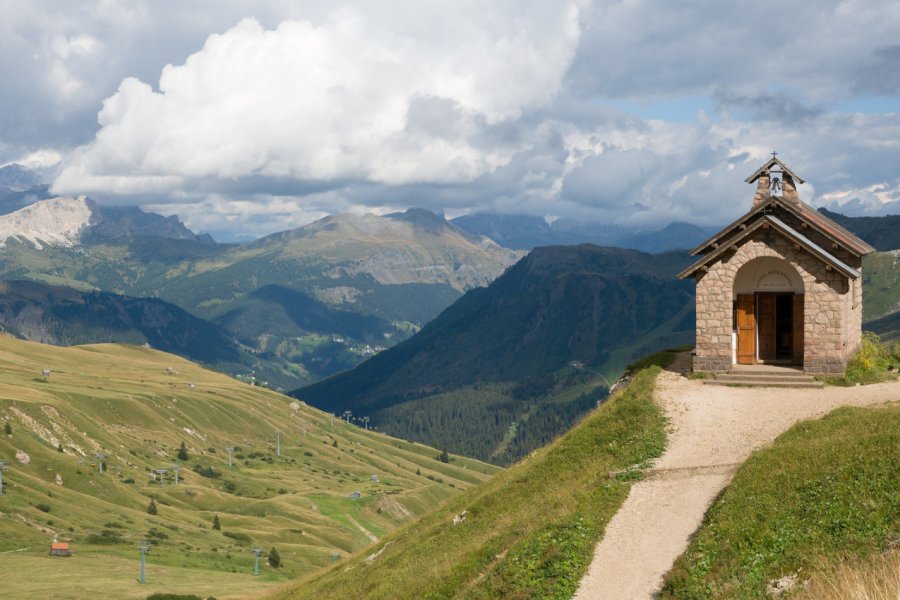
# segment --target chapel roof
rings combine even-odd
[[[776,206],[784,208],[821,233],[857,256],[862,256],[876,251],[876,249],[831,219],[821,213],[811,206],[801,201],[786,201],[776,196],[771,196],[768,201],[755,207],[694,248],[690,254],[696,255],[708,250],[714,243],[722,243],[723,239],[729,237],[736,230],[761,214],[769,212]]]
[[[682,279],[687,278],[714,261],[733,247],[749,237],[758,230],[764,228],[771,228],[785,236],[789,240],[801,246],[814,256],[851,279],[857,279],[861,277],[861,272],[850,266],[819,245],[772,214],[765,214],[760,218],[729,239],[727,243],[719,245],[679,274],[678,278]]]

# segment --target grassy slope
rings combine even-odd
[[[456,456],[447,465],[436,460],[438,450],[372,433],[341,422],[304,405],[293,411],[290,398],[246,385],[170,355],[137,347],[106,345],[58,348],[0,336],[0,419],[10,422],[12,436],[0,435],[0,458],[12,463],[3,476],[5,494],[0,499],[0,587],[6,597],[28,597],[53,586],[66,587],[68,596],[138,597],[163,589],[229,597],[246,595],[292,577],[308,574],[330,563],[330,553],[350,554],[372,543],[368,533],[380,537],[497,472],[495,467]],[[284,565],[278,572],[265,568],[262,577],[251,578],[250,542],[279,549]],[[144,589],[134,585],[140,558],[133,545],[153,531],[154,547],[149,557],[149,583]],[[76,556],[66,560],[46,558],[48,544],[55,536],[72,543]],[[184,465],[177,487],[170,477],[162,487],[151,481],[150,469],[169,468],[174,462]],[[223,473],[219,478],[205,478],[191,470],[196,465]],[[107,453],[107,473],[99,474],[94,452]],[[185,441],[190,460],[176,461],[176,448]],[[282,456],[274,455],[275,429],[282,431]],[[225,446],[237,446],[233,468],[228,468]],[[156,498],[158,516],[146,513],[150,497]],[[112,538],[110,544],[89,543],[91,535]],[[15,460],[17,450],[29,454],[29,465]],[[222,532],[211,529],[214,514],[221,518]],[[363,493],[357,502],[347,496],[356,489]],[[43,368],[52,369],[48,382],[40,376]],[[178,375],[164,375],[166,367],[174,367]],[[369,480],[371,474],[380,475],[378,484]],[[54,484],[58,473],[64,485]]]
[[[823,561],[869,556],[900,540],[900,404],[885,407],[839,409],[820,420],[802,422],[778,438],[772,447],[755,453],[740,469],[729,487],[710,508],[703,525],[665,580],[663,598],[764,598],[767,582],[798,570],[805,574]]]
[[[866,256],[863,261],[863,321],[870,321],[900,309],[900,257],[897,252],[880,252]]]
[[[660,454],[665,444],[664,419],[652,398],[653,384],[658,366],[642,371],[629,386],[548,447],[538,450],[508,471],[458,497],[440,509],[390,537],[374,549],[379,556],[370,562],[361,554],[322,575],[284,589],[279,598],[499,598],[570,598],[590,561],[595,543],[629,492],[631,477],[609,478],[607,473],[645,462]],[[465,512],[465,521],[455,526],[452,518]]]

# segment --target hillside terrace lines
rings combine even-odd
[[[6,500],[24,502],[12,512],[28,517],[23,521],[0,520],[0,538],[12,544],[24,540],[43,551],[37,540],[75,528],[76,543],[85,551],[85,535],[101,531],[104,522],[122,522],[128,541],[151,526],[173,538],[157,547],[154,562],[169,566],[195,564],[213,574],[233,565],[223,562],[224,553],[241,555],[240,543],[208,530],[213,513],[220,515],[225,531],[241,533],[278,548],[294,576],[329,564],[328,549],[338,547],[344,556],[372,543],[345,515],[378,537],[500,469],[458,456],[448,465],[437,460],[439,451],[344,423],[312,408],[275,393],[250,386],[158,352],[135,347],[112,345],[59,349],[0,336],[0,356],[17,357],[17,364],[0,369],[0,395],[13,397],[0,399],[0,415],[13,418],[13,437],[0,439],[6,457],[17,446],[31,454],[31,465],[17,465],[9,475],[11,494]],[[187,441],[191,460],[184,464],[180,485],[151,483],[148,470],[169,465],[181,440]],[[70,449],[72,440],[86,449],[96,444],[108,455],[108,472],[100,475],[90,451],[84,459]],[[233,470],[226,467],[224,445],[242,446],[244,457],[236,458]],[[192,464],[209,465],[223,474],[221,479],[209,479],[192,472]],[[160,514],[151,518],[146,514],[147,494],[156,496]],[[69,433],[60,454],[47,433],[61,437],[60,430]],[[282,430],[281,457],[274,456],[274,430]],[[88,547],[88,552],[125,552],[121,547]],[[365,494],[360,502],[348,500],[349,492],[358,488]],[[50,518],[32,507],[37,503],[51,505]],[[237,484],[236,493],[225,493],[222,483],[227,480]],[[46,365],[53,371],[48,382],[39,377]],[[181,373],[178,377],[164,374],[170,365]],[[57,473],[62,473],[63,487],[53,483]],[[27,400],[14,392],[32,390]],[[127,375],[127,379],[115,378],[117,368]],[[379,474],[381,483],[370,482],[371,474]],[[328,505],[328,510],[317,511],[313,504]],[[0,574],[12,564],[0,561]],[[93,585],[81,575],[79,585]],[[186,544],[191,550],[184,556],[180,549]],[[191,437],[184,428],[206,438]],[[11,584],[0,575],[0,586]]]

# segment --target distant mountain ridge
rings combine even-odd
[[[699,227],[688,223],[674,222],[657,231],[638,230],[613,224],[560,219],[549,221],[542,218],[523,215],[506,215],[486,213],[477,213],[452,219],[452,223],[469,232],[486,236],[507,247],[528,250],[541,246],[556,245],[574,245],[583,243],[639,250],[650,253],[689,249],[705,239],[717,229]]]
[[[524,254],[501,247],[489,239],[467,233],[434,214],[420,209],[383,217],[372,215],[335,215],[294,230],[277,233],[247,244],[217,244],[208,237],[195,235],[174,217],[164,217],[134,208],[97,207],[90,199],[44,199],[0,218],[0,236],[7,244],[0,256],[0,279],[34,280],[86,290],[101,290],[137,297],[160,297],[207,321],[219,324],[255,354],[271,382],[292,388],[357,364],[366,357],[409,336],[470,288],[487,285]],[[300,305],[309,313],[300,315]]]
[[[153,213],[147,213],[136,207],[101,207],[84,196],[76,197],[58,197],[29,202],[23,207],[0,216],[0,247],[4,246],[11,238],[31,244],[40,251],[44,245],[67,247],[104,243],[135,237],[160,237],[170,239],[189,240],[207,244],[214,243],[211,237],[204,235],[197,235],[184,226],[178,218],[173,216],[167,217]]]
[[[0,167],[0,188],[5,188],[12,191],[21,192],[43,185],[42,178],[34,171],[20,164],[12,163],[7,165]]]
[[[822,207],[818,211],[860,237],[880,251],[888,251],[900,249],[900,215],[892,215],[876,217],[850,217],[830,211]]]

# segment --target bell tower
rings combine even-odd
[[[773,152],[770,160],[744,181],[748,183],[757,182],[757,188],[753,200],[753,209],[764,203],[771,197],[778,197],[798,205],[800,201],[796,186],[797,182],[802,185],[805,181],[788,168],[777,156],[777,152]]]

